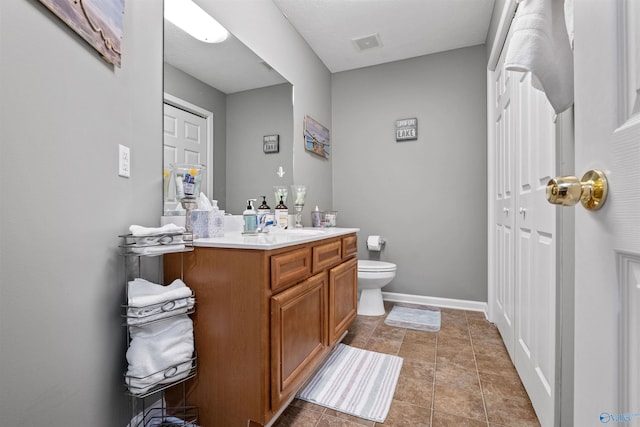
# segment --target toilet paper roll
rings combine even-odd
[[[381,237],[376,235],[372,235],[367,237],[367,246],[368,250],[373,251],[380,251],[382,247],[383,241]]]

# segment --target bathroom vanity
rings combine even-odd
[[[181,402],[183,389],[166,392],[168,405],[190,404],[198,407],[199,424],[206,427],[268,426],[286,407],[302,384],[314,373],[333,347],[344,335],[357,315],[357,229],[328,228],[324,229],[296,229],[254,236],[244,236],[239,233],[226,233],[225,238],[196,239],[194,251],[177,256],[165,255],[164,265],[165,281],[180,276],[197,296],[198,309],[193,318],[199,375],[187,383],[186,402]]]

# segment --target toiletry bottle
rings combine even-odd
[[[271,213],[271,208],[267,205],[266,200],[266,196],[260,196],[264,198],[262,204],[258,207],[257,214],[258,224],[258,228],[264,230],[265,227],[268,219],[268,217]]]
[[[257,229],[257,214],[254,208],[253,203],[256,199],[247,199],[247,207],[243,214],[244,226],[243,233],[255,233]]]
[[[280,202],[275,208],[275,217],[276,223],[278,228],[283,229],[288,229],[288,218],[289,212],[288,208],[284,204],[282,196],[281,197]]]
[[[320,227],[321,225],[321,214],[317,205],[314,210],[311,213],[311,217],[312,227]]]

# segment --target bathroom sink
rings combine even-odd
[[[301,229],[297,229],[293,228],[295,229],[290,229],[284,230],[280,232],[284,235],[291,236],[297,236],[304,237],[317,235],[326,234],[327,233],[323,230]]]

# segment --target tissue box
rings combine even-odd
[[[224,214],[218,210],[192,210],[190,219],[192,232],[198,237],[202,238],[219,237],[224,237]]]

